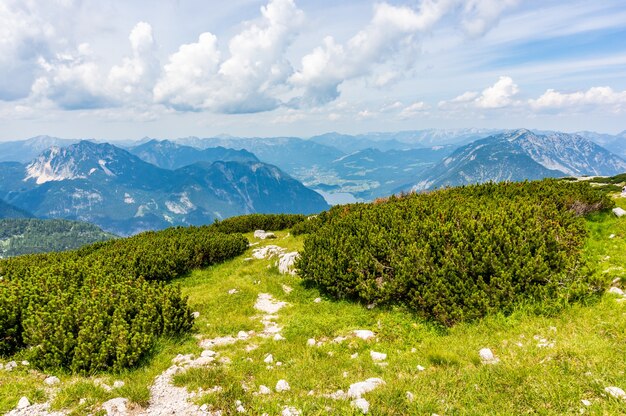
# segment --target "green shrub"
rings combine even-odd
[[[282,230],[293,227],[293,226],[306,220],[307,216],[299,214],[252,214],[233,217],[220,221],[216,221],[211,227],[217,231],[227,233],[246,233],[261,229],[264,230],[274,230],[272,231]]]
[[[547,180],[535,182],[488,184],[442,190],[428,194],[412,194],[373,204],[358,204],[334,208],[323,218],[319,229],[307,237],[297,268],[303,278],[318,285],[331,296],[378,304],[404,304],[423,316],[447,325],[462,321],[475,319],[496,311],[510,312],[520,302],[569,302],[599,290],[599,286],[580,254],[586,234],[585,224],[580,215],[610,207],[612,203],[606,195],[583,183],[570,183]]]
[[[135,365],[149,352],[159,336],[177,336],[189,331],[193,323],[191,312],[178,287],[166,286],[162,283],[188,273],[192,268],[204,267],[231,258],[244,252],[249,244],[241,234],[228,235],[216,232],[208,227],[179,227],[157,232],[148,232],[129,238],[94,244],[72,252],[24,256],[0,261],[0,347],[0,354],[8,355],[24,349],[24,355],[35,365],[41,368],[58,367],[81,373],[89,373],[106,370],[118,371]]]

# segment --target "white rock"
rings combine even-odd
[[[276,341],[281,341],[286,339],[279,333],[278,333],[274,335],[273,340]]]
[[[214,357],[216,354],[216,352],[212,350],[205,350],[201,352],[201,357]]]
[[[5,370],[10,371],[17,367],[17,362],[15,361],[9,361],[5,366]]]
[[[617,287],[611,287],[608,291],[609,293],[618,295],[620,296],[624,296],[624,294],[623,290]]]
[[[276,235],[274,233],[270,232],[266,232],[263,230],[256,230],[254,233],[254,238],[263,239],[261,240],[270,239],[275,239],[276,237]]]
[[[406,397],[407,401],[412,403],[415,399],[415,397],[413,393],[411,392],[406,392]]]
[[[118,389],[124,387],[125,385],[124,381],[120,380],[116,380],[115,382],[114,380],[113,387],[114,389]]]
[[[369,410],[370,405],[368,401],[363,398],[359,398],[351,402],[351,406],[356,408],[362,412],[363,414],[367,414]]]
[[[425,369],[426,368],[420,365],[419,365],[416,367],[418,371],[424,371]]]
[[[127,407],[128,399],[124,398],[115,398],[110,400],[103,403],[102,407],[106,412],[107,416],[127,416]]]
[[[581,403],[586,406],[591,406],[591,401],[584,399],[583,400],[582,398]]]
[[[260,247],[253,250],[252,255],[255,259],[269,259],[275,256],[279,256],[281,254],[285,252],[285,249],[281,247],[273,245],[269,245],[264,247]]]
[[[24,360],[20,362],[22,363],[21,364],[24,366],[29,366],[29,361],[25,360]]]
[[[350,359],[354,359],[358,358],[359,354],[357,353],[352,354],[350,357],[352,358]]]
[[[285,406],[282,411],[281,414],[281,416],[300,416],[301,414],[300,410],[297,409],[293,407]]]
[[[16,407],[18,409],[24,409],[30,406],[31,404],[28,398],[26,397],[21,397]]]
[[[361,398],[363,394],[367,393],[373,390],[380,385],[384,385],[386,383],[382,379],[378,378],[368,378],[370,379],[350,385],[348,392],[348,397],[355,399]]]
[[[267,395],[271,394],[271,392],[270,388],[264,385],[260,385],[262,386],[259,386],[259,394],[263,395]]]
[[[285,302],[278,301],[272,297],[272,295],[264,293],[258,294],[257,300],[254,306],[256,309],[269,314],[274,314],[288,304]]]
[[[626,393],[621,388],[613,386],[612,386],[604,388],[606,389],[604,390],[613,397],[619,399],[626,400]]]
[[[207,404],[203,404],[200,408],[201,411],[206,412],[208,410],[208,406]]]
[[[319,298],[316,298],[312,301],[315,303],[321,303],[322,299],[318,297]]]
[[[44,381],[44,383],[50,386],[55,385],[60,383],[60,379],[58,377],[54,376],[48,376]]]
[[[265,357],[264,362],[268,364],[269,364],[273,363],[274,359],[273,360],[273,355],[271,354],[269,354]]]
[[[229,295],[232,295],[238,293],[238,290],[234,288],[232,290],[231,288],[228,292]]]
[[[198,319],[200,315],[200,312],[197,311],[192,313],[192,318],[194,319]]]
[[[291,293],[293,290],[293,288],[287,285],[283,284],[282,287],[283,291],[287,294]]]
[[[249,338],[249,334],[245,331],[239,331],[236,338],[244,340],[248,338]]]
[[[615,234],[611,234],[610,236],[609,234],[609,239],[611,239],[615,238]]]
[[[287,381],[286,381],[282,379],[277,382],[275,389],[278,392],[288,391],[290,390],[290,386]]]
[[[341,343],[347,339],[348,338],[341,336],[337,336],[339,337],[334,338],[332,342],[337,344]]]
[[[316,342],[317,341],[313,338],[311,338],[307,340],[307,346],[315,346]]]
[[[489,348],[482,348],[479,352],[479,356],[483,364],[494,364],[498,362],[499,362],[499,360],[493,353]]]
[[[245,413],[246,411],[244,407],[241,404],[236,407],[236,411],[239,413]]]
[[[337,390],[337,391],[327,396],[328,397],[334,400],[344,400],[348,398],[347,394],[342,390]]]
[[[612,211],[617,217],[621,217],[625,215],[626,215],[626,210],[623,209],[619,207],[615,207],[617,208],[613,208]]]
[[[294,275],[296,274],[295,265],[296,260],[299,256],[299,252],[288,252],[290,253],[280,254],[279,257],[278,269],[281,274],[289,274]]]
[[[373,331],[369,330],[356,330],[352,332],[354,333],[355,337],[360,338],[364,340],[368,340],[373,338],[375,337],[375,333]]]
[[[373,351],[370,351],[370,355],[373,361],[383,361],[387,359],[387,354]]]

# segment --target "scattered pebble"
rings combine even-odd
[[[268,364],[269,364],[273,363],[274,359],[273,360],[273,355],[271,354],[269,354],[265,357],[264,362]]]
[[[315,339],[311,338],[307,340],[307,346],[315,346],[316,344],[316,343]]]
[[[425,367],[421,366],[422,365],[417,365],[417,367],[416,367],[418,371],[425,371]]]
[[[624,296],[624,294],[623,290],[617,287],[611,287],[608,291],[609,293],[621,296]]]
[[[291,293],[293,290],[293,288],[287,285],[283,284],[282,287],[283,291],[287,294]]]
[[[354,331],[353,332],[355,337],[360,338],[364,340],[368,340],[373,338],[375,337],[375,333],[373,331],[369,330],[356,330]]]
[[[19,409],[23,409],[29,407],[31,404],[28,398],[26,397],[21,397],[20,400],[19,400],[16,408]]]
[[[373,361],[383,361],[387,359],[387,354],[373,351],[370,351],[370,355]]]
[[[351,359],[354,359],[358,358],[359,354],[357,353],[355,353],[351,355]]]
[[[200,312],[196,312],[198,311],[192,313],[192,318],[195,319],[199,318],[200,314]]]
[[[282,379],[277,382],[275,389],[278,392],[288,391],[290,390],[290,386],[287,381],[286,381]]]
[[[368,401],[363,398],[359,398],[351,402],[351,406],[356,408],[362,412],[363,414],[367,414],[369,410],[370,405]]]
[[[124,387],[125,383],[124,382],[120,380],[116,380],[115,382],[114,380],[113,387],[114,389],[118,389]]]
[[[604,388],[606,389],[604,390],[613,397],[619,399],[626,400],[626,393],[621,388],[613,386],[612,386]]]
[[[315,303],[321,303],[322,299],[319,297],[317,298],[316,298],[312,301]]]
[[[495,364],[499,362],[499,360],[493,353],[489,348],[482,348],[479,352],[479,356],[483,364]]]
[[[406,392],[406,397],[407,401],[411,402],[412,403],[415,399],[415,397],[413,393],[411,392]]]
[[[106,412],[107,416],[123,416],[127,414],[127,409],[128,399],[124,398],[114,398],[103,403],[102,407]]]
[[[45,384],[50,386],[55,385],[60,383],[60,379],[58,377],[54,376],[48,376],[44,381]]]
[[[270,388],[264,385],[260,385],[262,386],[259,386],[259,390],[258,393],[262,395],[267,395],[271,394],[271,392]]]
[[[236,338],[244,340],[249,338],[249,334],[245,331],[239,331]]]
[[[229,295],[232,295],[238,293],[238,290],[234,288],[232,290],[231,288],[228,292]]]
[[[592,402],[591,404],[591,401],[584,399],[580,401],[582,402],[581,403],[586,406],[591,406]]]
[[[348,397],[355,399],[361,398],[362,395],[369,392],[373,390],[380,385],[384,385],[386,383],[382,379],[378,378],[370,378],[362,382],[358,382],[350,385],[348,392]]]
[[[296,408],[288,406],[285,406],[282,411],[281,414],[281,416],[300,416],[301,414],[300,410],[296,409]]]
[[[281,341],[286,339],[279,333],[278,333],[274,335],[273,340],[276,341]]]

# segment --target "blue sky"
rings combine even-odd
[[[20,139],[43,134],[74,138],[129,139],[147,136],[163,138],[225,134],[248,136],[294,135],[304,137],[329,131],[353,133],[431,128],[484,127],[509,128],[523,127],[569,131],[586,130],[613,133],[626,130],[626,5],[623,0],[590,1],[476,0],[331,1],[327,0],[231,0],[227,2],[200,0],[123,1],[91,0],[5,0],[0,7],[0,140]]]

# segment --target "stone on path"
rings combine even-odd
[[[48,376],[44,381],[45,384],[50,386],[55,385],[60,383],[60,379],[58,377],[54,376]]]
[[[24,409],[30,406],[31,405],[29,399],[26,397],[21,397],[17,404],[16,409]]]
[[[124,398],[115,398],[110,400],[103,403],[102,407],[106,412],[107,416],[127,416],[127,409],[128,399]]]
[[[375,333],[373,331],[369,330],[356,330],[354,331],[353,332],[355,337],[360,338],[364,340],[368,340],[373,338],[375,337]]]
[[[279,256],[278,269],[281,274],[289,274],[294,275],[296,274],[295,265],[296,260],[299,256],[299,252],[291,252],[287,253],[281,254]]]

